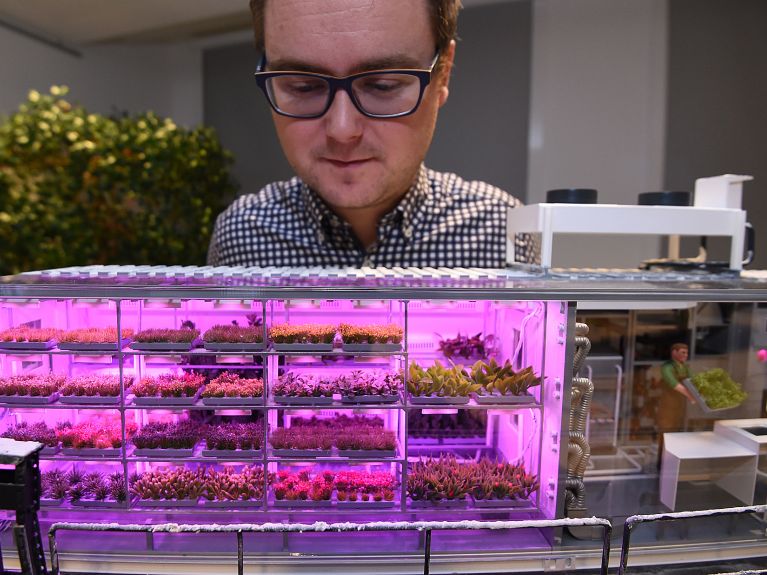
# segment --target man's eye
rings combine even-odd
[[[371,78],[364,81],[362,88],[365,92],[383,94],[395,92],[403,88],[403,82],[395,79]]]
[[[298,80],[294,81],[290,81],[282,82],[281,88],[287,92],[296,95],[313,95],[326,92],[327,90],[327,86],[325,82],[313,80]]]

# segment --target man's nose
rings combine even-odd
[[[328,137],[340,142],[344,142],[351,141],[360,137],[363,130],[363,124],[366,118],[357,109],[351,99],[350,95],[343,90],[338,90],[334,96],[332,103],[325,115],[326,132]]]

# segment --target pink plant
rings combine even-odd
[[[122,434],[120,420],[116,418],[95,418],[74,425],[70,422],[62,422],[56,428],[56,435],[64,447],[80,449],[85,448],[118,448],[122,446]],[[126,424],[126,437],[132,435],[135,430],[135,424]]]
[[[87,374],[66,380],[61,388],[61,394],[65,396],[110,397],[115,397],[119,396],[121,390],[119,376],[113,375]],[[129,387],[133,380],[132,376],[124,376],[125,386]]]
[[[186,372],[180,375],[170,374],[164,374],[157,377],[147,377],[134,384],[130,389],[136,397],[194,397],[198,391],[205,383],[205,376]]]
[[[0,396],[32,396],[47,397],[58,391],[60,387],[64,384],[66,377],[58,374],[52,374],[40,375],[27,374],[23,375],[18,375],[5,378],[0,377]]]
[[[50,328],[33,328],[25,326],[21,326],[12,328],[0,332],[0,342],[45,342],[59,338],[62,333],[62,330]]]
[[[298,374],[294,372],[289,372],[279,377],[277,383],[273,386],[274,396],[304,397],[331,397],[336,391],[336,387],[335,382],[320,378],[314,375]]]
[[[308,468],[296,473],[292,473],[283,469],[270,479],[273,491],[277,500],[298,501],[308,500],[319,501],[329,501],[332,495],[334,474],[328,470],[311,477],[312,469]]]
[[[247,379],[233,372],[225,372],[209,382],[204,391],[201,397],[208,398],[215,397],[219,398],[224,397],[241,397],[245,398],[256,397],[262,397],[264,386],[263,380],[259,378]]]
[[[240,326],[231,324],[229,325],[216,325],[207,330],[202,337],[206,343],[259,343],[263,341],[263,328],[259,326]]]
[[[401,343],[403,336],[403,331],[402,327],[396,324],[376,325],[354,325],[343,323],[338,327],[344,342],[348,344],[397,344]]]
[[[138,332],[135,336],[135,341],[143,343],[190,343],[199,337],[200,331],[196,329],[190,329],[186,328],[178,329],[148,329]]]
[[[333,343],[336,332],[336,326],[327,324],[307,324],[293,325],[286,323],[272,325],[269,329],[269,337],[274,343],[283,344],[301,343],[308,344]]]
[[[392,501],[394,497],[394,490],[397,485],[395,477],[390,472],[373,472],[347,470],[336,473],[334,480],[334,487],[337,492],[338,501],[354,500],[369,501]]]
[[[66,331],[60,336],[60,342],[69,343],[117,343],[118,337],[117,329],[113,327],[107,328],[83,328]],[[127,339],[133,336],[133,329],[124,329],[120,331],[122,339]]]
[[[59,443],[54,430],[50,428],[43,421],[32,424],[23,421],[10,427],[0,434],[0,437],[9,438],[18,441],[33,441],[38,442],[50,447],[54,447]]]

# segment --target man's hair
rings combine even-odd
[[[670,352],[673,353],[680,349],[685,349],[689,350],[689,348],[688,344],[684,343],[676,343],[671,346]]]
[[[431,14],[432,28],[436,41],[436,48],[441,54],[456,36],[457,28],[457,19],[461,4],[461,0],[427,0]],[[252,14],[256,46],[259,51],[264,52],[264,11],[267,0],[250,0],[250,7]]]

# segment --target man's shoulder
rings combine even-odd
[[[501,206],[516,207],[521,206],[522,202],[508,192],[496,186],[480,180],[467,180],[452,172],[441,172],[433,170],[427,168],[426,173],[432,190],[448,202],[463,205],[475,203],[484,203],[493,207]]]
[[[289,180],[273,182],[265,186],[258,191],[244,194],[235,199],[220,216],[223,220],[232,219],[238,219],[244,217],[251,218],[263,215],[274,216],[277,211],[300,211],[302,183],[299,178],[295,177]]]

